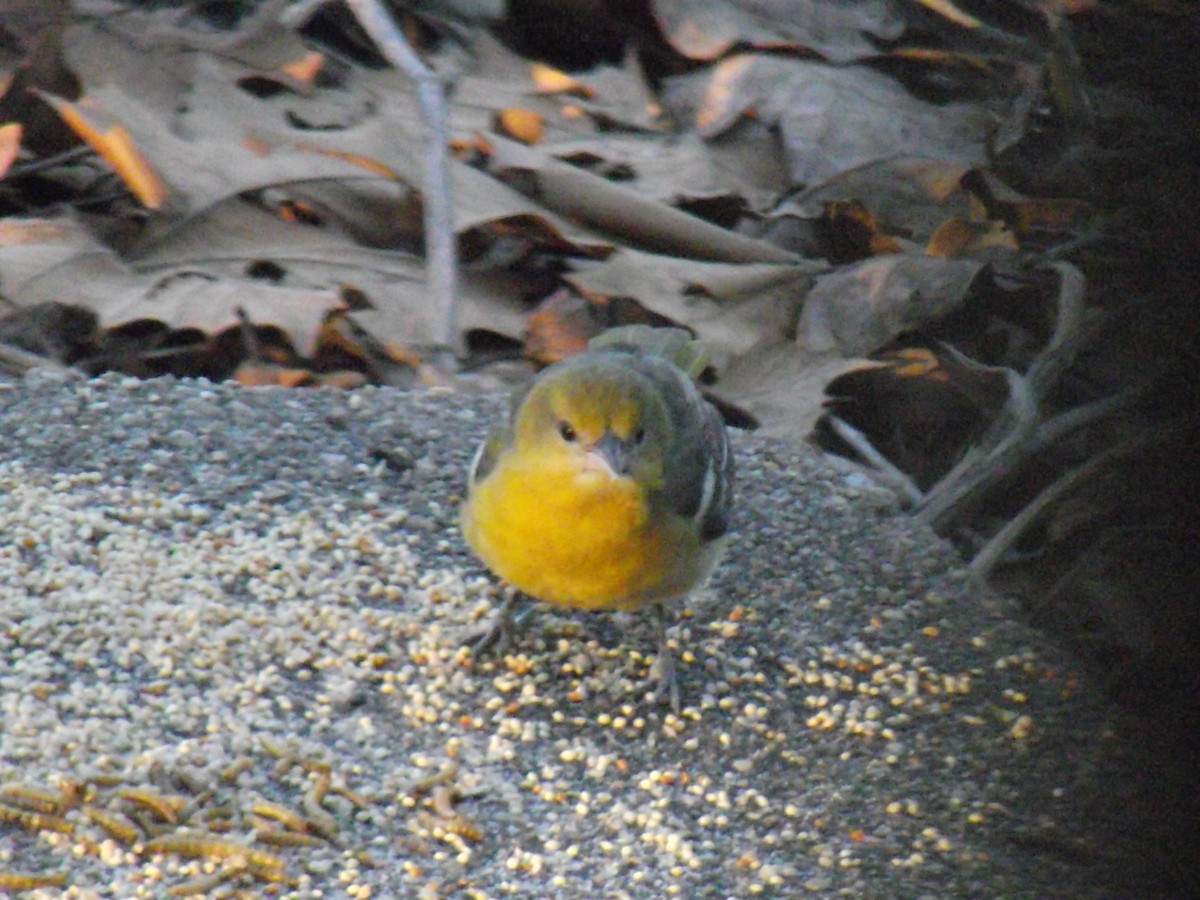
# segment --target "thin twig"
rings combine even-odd
[[[1027,373],[1033,392],[1039,403],[1056,383],[1063,372],[1072,364],[1079,349],[1091,335],[1091,329],[1084,329],[1086,278],[1078,268],[1068,262],[1056,261],[1049,266],[1058,273],[1060,282],[1057,298],[1058,311],[1054,332],[1046,347],[1040,352]]]
[[[1145,390],[1145,385],[1133,387],[1068,410],[1042,423],[1037,429],[1032,438],[1026,455],[1031,458],[1069,435],[1104,419],[1131,405]]]
[[[47,169],[68,165],[95,153],[90,146],[84,145],[45,157],[13,165],[6,174],[9,179],[14,179],[34,174]]]
[[[424,223],[428,273],[435,306],[439,314],[441,329],[440,339],[457,357],[463,354],[463,344],[457,321],[457,248],[453,225],[453,208],[447,149],[449,140],[448,114],[443,83],[437,72],[426,64],[404,38],[378,0],[345,0],[348,6],[384,57],[416,82],[420,107],[429,132],[425,162]]]
[[[71,367],[67,366],[52,358],[30,352],[6,343],[0,343],[0,366],[19,375],[36,368],[42,368],[57,372],[67,372],[72,371]]]
[[[1021,456],[1021,448],[1037,428],[1037,405],[1027,380],[1014,370],[1004,368],[1003,373],[1008,383],[1009,398],[998,417],[978,444],[970,449],[957,464],[924,495],[918,519],[939,527],[951,511],[958,509],[960,500],[973,492],[972,485],[981,480],[991,480],[1008,472]]]
[[[1127,407],[1143,392],[1144,388],[1132,388],[1071,409],[1037,425],[1036,429],[1021,442],[995,448],[985,461],[975,461],[970,472],[952,486],[953,490],[930,500],[920,514],[921,520],[943,527],[949,512],[961,513],[1017,468],[1072,434],[1101,421]],[[931,492],[943,490],[944,479]]]
[[[864,433],[837,416],[829,415],[826,419],[837,435],[874,468],[876,477],[907,500],[911,504],[918,504],[922,498],[922,492],[910,478],[882,455],[872,444]]]
[[[1053,335],[1023,377],[1009,368],[1002,369],[1009,383],[1009,399],[984,437],[923,497],[919,518],[935,527],[944,528],[952,515],[960,514],[989,487],[1001,480],[1045,445],[1038,424],[1039,412],[1044,399],[1073,361],[1078,350],[1091,336],[1093,330],[1084,328],[1086,279],[1077,267],[1067,262],[1055,262],[1051,266],[1059,276],[1058,311]],[[953,348],[945,348],[962,364],[981,367]]]
[[[1170,422],[1107,449],[1059,478],[1044,489],[985,544],[972,560],[969,567],[974,574],[985,578],[1026,530],[1040,518],[1051,505],[1117,459],[1134,453],[1166,437],[1176,430],[1176,423]]]

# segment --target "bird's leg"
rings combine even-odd
[[[667,698],[674,713],[678,715],[681,709],[680,693],[677,681],[674,656],[666,637],[666,610],[662,603],[653,604],[652,610],[655,620],[658,645],[657,652],[657,684],[653,697],[654,704],[660,704]]]
[[[523,595],[514,591],[507,596],[488,628],[481,633],[468,639],[465,643],[472,647],[472,656],[480,656],[491,650],[502,652],[511,641],[513,631],[530,611],[531,607],[521,608],[525,605]]]

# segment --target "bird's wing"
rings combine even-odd
[[[718,410],[706,400],[690,378],[672,364],[660,358],[632,355],[629,363],[654,383],[666,401],[674,427],[675,441],[667,456],[669,463],[664,484],[658,493],[660,502],[677,515],[694,520],[704,541],[713,540],[725,534],[729,523],[734,475],[733,457],[724,423]]]
[[[531,383],[514,392],[511,397],[509,411],[504,420],[493,425],[478,447],[470,466],[468,478],[468,487],[472,489],[492,472],[504,451],[512,445],[515,423],[521,406],[533,383]]]

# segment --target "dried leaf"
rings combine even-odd
[[[701,134],[710,140],[750,117],[778,129],[795,184],[813,185],[854,167],[899,155],[931,155],[967,165],[984,164],[996,117],[1007,109],[1004,98],[996,98],[996,112],[979,103],[950,103],[935,105],[918,99],[885,74],[865,67],[841,68],[801,59],[763,55],[736,55],[724,59],[711,70],[668,79],[663,96],[668,107],[681,117],[692,115]]]
[[[902,34],[905,22],[893,5],[881,0],[844,0],[834,3],[812,0],[770,0],[742,4],[706,2],[702,0],[654,0],[653,10],[665,36],[675,49],[692,59],[713,60],[737,46],[771,50],[808,50],[836,62],[846,62],[877,55],[877,42],[895,41]]]
[[[23,130],[22,124],[16,123],[9,123],[0,126],[0,179],[4,178],[19,155]]]
[[[325,55],[317,51],[309,51],[301,58],[286,64],[282,67],[281,71],[290,78],[307,86],[312,86],[325,65]]]
[[[511,171],[536,176],[537,197],[556,213],[607,231],[646,250],[717,261],[786,263],[796,261],[793,255],[772,245],[739,235],[683,212],[653,201],[622,185],[610,182],[593,174],[561,162],[538,149],[524,146],[497,136],[494,140],[493,166],[500,172]]]
[[[764,339],[780,339],[793,331],[800,306],[814,272],[824,268],[821,264],[803,263],[788,265],[759,264],[743,265],[697,261],[621,249],[601,265],[567,276],[567,280],[589,296],[632,298],[653,313],[691,328],[709,347],[719,369],[728,356],[746,352]]]
[[[970,167],[954,161],[916,157],[902,157],[874,162],[843,172],[779,205],[771,216],[776,222],[792,217],[808,220],[819,220],[833,204],[857,203],[866,209],[874,220],[876,232],[916,243],[913,249],[929,242],[933,235],[948,219],[957,217],[969,222],[985,221],[987,217],[982,206],[974,202],[973,195],[961,184]]]
[[[865,356],[883,347],[898,335],[945,316],[960,306],[982,267],[982,263],[966,260],[950,260],[919,256],[886,256],[866,260],[819,277],[806,299],[799,327],[807,346],[814,351],[835,351],[844,356]]]
[[[166,185],[140,151],[131,135],[123,126],[104,110],[85,97],[76,104],[39,90],[38,95],[51,105],[67,125],[105,159],[138,200],[148,208],[157,210],[165,203],[168,193]]]
[[[273,325],[283,330],[302,354],[311,355],[325,317],[346,305],[336,290],[302,289],[276,286],[254,278],[218,278],[193,268],[166,269],[154,274],[136,273],[77,224],[62,220],[28,223],[27,228],[16,230],[18,242],[0,242],[0,267],[6,274],[6,293],[10,301],[23,308],[55,300],[94,311],[102,328],[110,329],[141,319],[161,322],[174,330],[193,328],[210,335],[238,324],[237,307],[245,307],[254,321]]]
[[[1019,251],[1019,245],[1016,236],[1005,221],[971,222],[954,216],[942,225],[932,236],[926,251],[928,255],[949,258],[959,258],[992,250]]]
[[[497,131],[506,136],[522,143],[530,145],[540,143],[545,135],[545,125],[543,117],[537,113],[529,110],[515,107],[506,107],[497,112],[494,125]]]
[[[979,20],[960,9],[950,0],[917,0],[922,5],[956,25],[971,29],[979,28],[982,24]]]
[[[566,358],[585,349],[589,341],[603,330],[596,307],[585,298],[570,290],[560,289],[542,301],[528,317],[524,355],[542,364],[550,364]]]
[[[542,63],[535,63],[530,68],[530,74],[538,94],[568,94],[584,99],[589,99],[593,96],[593,92],[576,79],[564,72]]]

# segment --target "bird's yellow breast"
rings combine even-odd
[[[680,596],[706,575],[715,553],[701,546],[693,528],[673,514],[652,510],[645,493],[633,480],[596,472],[585,472],[545,457],[517,461],[510,453],[473,489],[463,512],[464,536],[474,551],[494,572],[521,590],[548,603],[586,609],[633,608]]]

